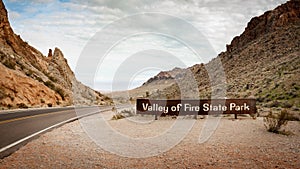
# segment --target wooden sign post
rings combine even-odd
[[[138,114],[146,114],[158,116],[164,116],[171,115],[169,116],[196,115],[207,115],[230,114],[235,114],[235,118],[237,118],[237,114],[256,114],[256,99],[217,99],[195,100],[159,100],[141,99],[137,99],[136,109]]]

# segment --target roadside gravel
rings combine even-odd
[[[287,136],[275,134],[267,132],[263,124],[262,117],[255,120],[249,117],[241,117],[237,120],[232,119],[228,118],[222,118],[216,131],[208,141],[202,144],[198,144],[199,135],[206,119],[198,119],[193,127],[186,137],[177,145],[170,150],[162,153],[156,156],[145,158],[131,158],[119,156],[104,150],[92,141],[82,128],[78,120],[53,130],[42,135],[38,138],[30,142],[8,157],[0,160],[0,168],[103,168],[300,168],[300,122],[289,122],[285,129],[294,132],[294,135]],[[146,124],[140,125],[124,119],[115,121],[109,121],[109,124],[116,130],[123,134],[136,138],[154,136],[162,132],[173,124],[175,120],[169,119],[162,119]]]

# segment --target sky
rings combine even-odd
[[[172,69],[176,67],[186,68],[195,64],[206,63],[226,49],[226,44],[230,44],[231,40],[242,33],[250,19],[276,7],[287,1],[283,0],[253,0],[249,1],[241,0],[228,1],[224,0],[154,0],[150,1],[142,0],[130,0],[126,1],[116,0],[88,0],[84,1],[76,0],[3,0],[9,13],[9,20],[16,34],[20,34],[23,39],[47,56],[48,49],[56,47],[60,48],[79,81],[97,90],[105,91],[131,89],[140,85],[160,71]]]

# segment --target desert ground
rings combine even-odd
[[[290,121],[284,129],[293,133],[293,135],[283,135],[268,132],[264,126],[263,118],[259,116],[256,120],[246,116],[240,117],[236,120],[231,116],[222,118],[217,128],[209,140],[204,143],[200,144],[198,140],[202,128],[205,123],[206,119],[181,118],[176,120],[189,122],[195,122],[192,128],[183,140],[178,144],[169,150],[147,158],[131,158],[118,155],[105,150],[96,144],[87,134],[84,130],[80,121],[71,122],[44,134],[30,142],[11,155],[5,158],[0,160],[0,168],[300,168],[300,123],[295,121]],[[168,118],[164,118],[144,124],[140,124],[127,119],[114,120],[110,120],[111,112],[105,114],[108,123],[114,130],[130,137],[136,138],[153,137],[162,133],[175,123],[176,119]],[[89,117],[91,121],[97,119]],[[140,151],[143,151],[142,146]]]

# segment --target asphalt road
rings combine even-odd
[[[80,116],[84,116],[89,114],[96,113],[103,111],[111,110],[111,106],[105,106],[101,107],[86,107],[76,108],[72,107],[62,108],[38,109],[26,110],[11,112],[0,112],[0,158],[7,156],[16,150],[41,132],[46,130],[52,127],[56,127],[65,122],[71,120],[76,120]]]

